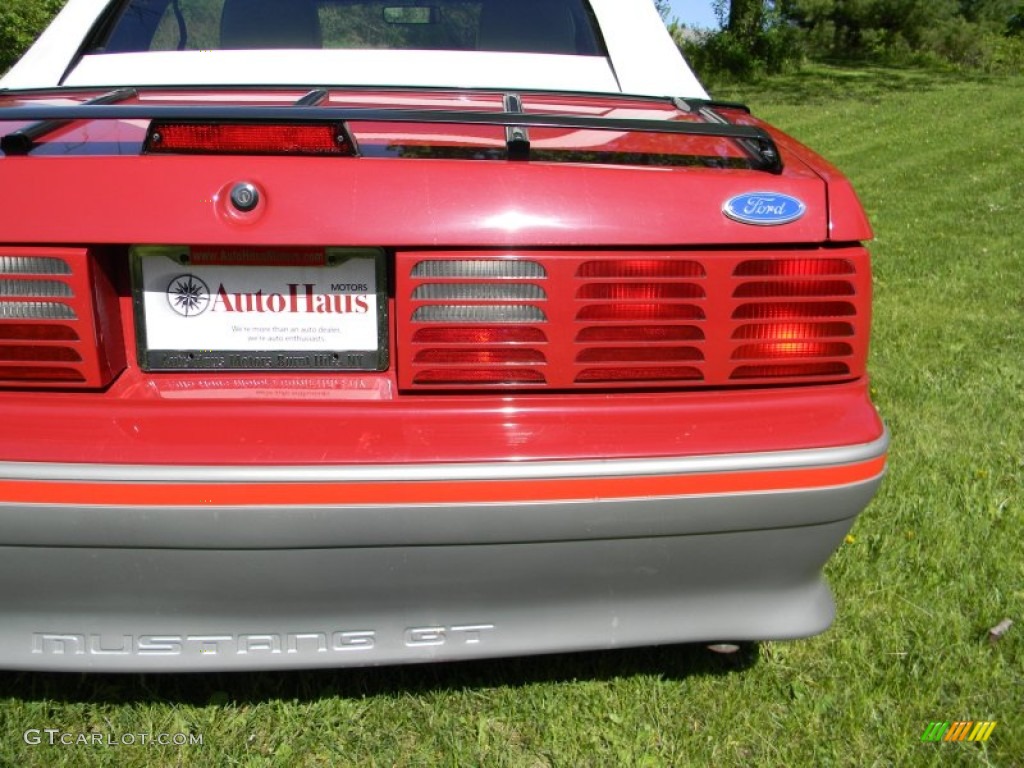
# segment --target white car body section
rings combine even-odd
[[[96,87],[162,85],[285,85],[388,86],[558,90],[706,99],[707,95],[674,44],[650,0],[589,0],[608,49],[608,57],[469,51],[350,50],[199,51],[92,54],[76,59],[84,38],[111,0],[71,0],[22,59],[0,81],[0,88],[23,89],[74,86]]]

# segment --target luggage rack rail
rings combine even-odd
[[[520,97],[513,93],[503,94],[503,111],[320,106],[327,99],[324,89],[314,89],[289,106],[159,105],[122,103],[139,95],[135,89],[124,88],[114,90],[76,105],[26,105],[0,108],[0,121],[33,121],[29,125],[0,137],[0,149],[7,155],[27,155],[44,136],[76,120],[150,120],[204,122],[363,122],[480,125],[505,127],[509,159],[529,160],[528,128],[557,128],[649,133],[730,139],[736,141],[749,157],[755,169],[777,174],[783,169],[780,153],[770,134],[760,127],[733,124],[721,117],[713,108],[746,109],[740,105],[676,99],[669,100],[678,110],[701,117],[702,122],[553,114],[535,114],[523,111]]]

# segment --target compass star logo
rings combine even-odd
[[[178,314],[185,317],[191,317],[204,313],[210,304],[210,293],[209,288],[203,280],[191,274],[183,274],[172,279],[167,290],[167,297],[171,309]]]

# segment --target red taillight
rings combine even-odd
[[[704,289],[699,285],[687,283],[590,283],[581,287],[576,296],[581,299],[596,299],[618,301],[643,301],[647,302],[678,299],[695,299],[704,297]]]
[[[835,281],[786,280],[769,282],[752,282],[746,283],[739,287],[735,293],[736,298],[808,297],[851,296],[856,292],[849,281]]]
[[[656,346],[646,347],[635,346],[631,347],[594,347],[583,349],[576,357],[577,362],[586,363],[611,362],[666,362],[703,360],[703,353],[697,348],[686,346]]]
[[[856,309],[851,302],[826,302],[806,303],[784,302],[782,303],[771,303],[743,304],[736,309],[733,314],[733,319],[761,319],[765,320],[846,317],[856,315]]]
[[[732,339],[753,340],[786,340],[815,339],[833,337],[852,337],[854,333],[853,325],[846,322],[821,322],[823,323],[749,324],[740,326],[732,334]]]
[[[600,368],[596,369],[584,369],[576,376],[576,382],[593,384],[600,383],[631,383],[635,384],[645,382],[687,382],[700,381],[703,377],[699,369],[687,366],[675,367],[629,367]]]
[[[541,343],[545,341],[544,333],[539,329],[535,328],[510,326],[510,327],[495,326],[493,327],[457,327],[423,328],[416,331],[413,337],[413,343],[434,344],[448,344]]]
[[[435,388],[492,387],[496,386],[527,387],[550,384],[544,373],[549,361],[547,355],[548,296],[544,285],[548,277],[544,267],[537,261],[505,257],[483,257],[455,258],[445,254],[401,263],[400,279],[404,281],[401,295],[409,300],[406,311],[412,329],[399,372],[402,384]]]
[[[581,326],[575,336],[578,349],[574,361],[579,367],[572,382],[577,385],[606,386],[669,386],[699,382],[704,379],[703,326],[708,289],[705,264],[686,258],[653,259],[640,256],[626,258],[617,253],[608,259],[584,261],[575,272],[578,279],[576,321]]]
[[[687,304],[644,303],[636,304],[615,304],[591,305],[582,308],[576,317],[582,321],[634,321],[657,320],[700,320],[704,318],[704,314],[700,307]]]
[[[413,362],[420,364],[496,365],[505,364],[516,364],[545,363],[544,354],[535,349],[511,347],[511,348],[479,349],[429,349],[418,352]]]
[[[827,363],[815,363],[772,365],[740,366],[734,372],[731,377],[736,380],[793,378],[808,377],[839,376],[848,376],[850,372],[849,366],[844,363],[825,362]]]
[[[0,339],[6,339],[22,341],[75,341],[79,339],[78,334],[71,327],[60,325],[38,325],[11,323],[9,324],[0,324]]]
[[[809,357],[844,357],[853,353],[850,344],[835,342],[812,342],[778,341],[774,342],[742,345],[732,355],[733,359],[785,359]]]
[[[85,382],[85,378],[79,370],[71,368],[52,366],[31,366],[17,367],[0,365],[0,384],[5,383],[9,386],[13,384],[20,384],[28,386],[39,386],[51,383],[61,383],[66,384],[75,383],[80,384]]]
[[[705,266],[691,259],[659,258],[621,252],[608,256],[590,253],[581,257],[549,252],[522,257],[516,254],[399,253],[397,293],[407,301],[409,346],[400,351],[399,380],[402,387],[454,388],[491,385],[526,386],[539,383],[554,389],[593,387],[670,387],[685,381],[689,386],[703,378],[704,305],[707,299]]]
[[[4,344],[0,346],[0,361],[32,361],[36,362],[47,361],[76,362],[81,361],[81,356],[77,351],[65,346],[20,346]]]
[[[125,360],[116,293],[93,254],[85,248],[0,248],[0,387],[62,387],[103,388],[124,368]]]
[[[857,269],[850,258],[798,258],[783,256],[778,258],[748,259],[738,264],[733,271],[735,282],[733,320],[743,322],[733,327],[731,335],[734,345],[729,359],[736,362],[729,379],[747,382],[757,380],[773,381],[848,377],[863,370],[869,319],[867,302],[870,298],[870,275]]]
[[[149,153],[230,154],[350,156],[355,155],[354,144],[341,123],[298,123],[190,122],[152,121],[145,141],[145,151]]]
[[[667,326],[663,325],[642,325],[638,326],[594,326],[582,328],[576,336],[576,342],[656,342],[689,341],[704,340],[704,333],[699,327],[688,325]]]
[[[524,369],[484,369],[430,369],[418,372],[415,376],[415,383],[452,386],[469,385],[493,384],[515,385],[544,384],[545,380],[543,374],[536,370]]]
[[[764,259],[743,261],[734,269],[734,275],[738,277],[785,277],[824,276],[854,274],[856,270],[850,260],[828,258],[782,258],[778,259]]]
[[[644,259],[606,259],[586,262],[580,265],[577,271],[577,277],[588,278],[654,279],[659,278],[700,278],[705,276],[705,269],[698,261],[667,259],[662,260]]]
[[[396,255],[396,303],[399,309],[397,360],[399,386],[405,390],[469,389],[500,386],[557,390],[745,387],[840,381],[864,375],[870,319],[870,274],[867,251],[859,247],[735,253],[722,249],[669,252],[584,251],[466,252],[401,252]]]

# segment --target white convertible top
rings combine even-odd
[[[26,55],[0,80],[0,87],[12,89],[44,88],[60,86],[241,85],[403,86],[574,91],[693,98],[708,96],[676,48],[651,0],[589,0],[607,47],[608,57],[478,51],[383,50],[222,50],[91,54],[74,61],[84,38],[111,0],[70,0]]]

